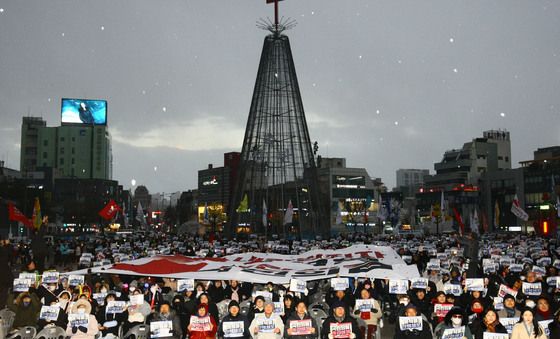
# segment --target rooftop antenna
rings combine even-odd
[[[283,31],[291,29],[296,26],[297,22],[291,18],[285,18],[283,17],[279,18],[279,13],[278,2],[283,0],[266,0],[267,4],[274,3],[274,21],[267,17],[266,19],[260,18],[257,22],[256,26],[261,29],[269,31],[275,35],[280,35]]]

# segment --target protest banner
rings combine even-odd
[[[109,314],[117,314],[122,313],[125,311],[126,307],[126,302],[124,301],[117,301],[113,300],[115,301],[108,301],[106,308],[106,313]]]
[[[411,281],[411,288],[414,289],[427,289],[428,285],[428,279],[426,278],[412,278]]]
[[[256,319],[259,332],[264,333],[273,333],[276,327],[275,323],[273,318],[267,318],[265,315],[254,318]]]
[[[224,333],[224,338],[234,338],[243,337],[245,330],[243,321],[224,321],[226,322],[222,322],[222,329]]]
[[[423,323],[422,318],[421,316],[405,317],[407,316],[400,316],[399,319],[399,327],[401,331],[408,331],[413,330],[422,331],[423,327]]]
[[[312,319],[304,319],[302,320],[290,320],[289,323],[289,327],[291,330],[292,336],[298,336],[309,335],[313,333]]]
[[[212,326],[211,321],[209,316],[200,317],[193,315],[190,318],[191,331],[203,332],[210,331],[212,330]]]
[[[350,338],[352,333],[352,325],[349,321],[344,323],[330,323],[330,327],[329,328],[331,337],[334,338],[338,338],[340,339],[345,338]]]
[[[541,295],[542,291],[542,287],[541,283],[533,283],[523,282],[522,285],[522,291],[525,295],[530,296],[537,296]]]
[[[42,282],[43,284],[58,283],[59,279],[59,272],[51,271],[44,271],[42,277]]]
[[[84,275],[69,275],[68,278],[68,285],[73,287],[77,286],[85,284],[84,283],[85,279]]]
[[[32,286],[35,281],[30,279],[25,279],[17,278],[13,280],[13,291],[16,292],[28,292],[30,287]]]
[[[89,324],[89,316],[90,315],[86,314],[69,313],[68,316],[68,321],[71,327],[77,327],[82,326],[87,328]]]
[[[434,306],[434,312],[436,315],[436,317],[438,317],[442,318],[446,316],[450,309],[451,310],[452,309],[454,305],[452,304],[442,304],[436,303]]]
[[[189,291],[194,291],[195,287],[195,284],[194,279],[178,279],[177,282],[177,290],[178,292]]]
[[[61,309],[59,306],[42,306],[40,312],[39,319],[42,319],[51,322],[55,321],[58,319],[59,313]]]

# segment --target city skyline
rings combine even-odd
[[[381,177],[389,188],[395,185],[395,171],[400,168],[430,168],[451,148],[459,148],[486,130],[504,128],[511,132],[513,166],[532,157],[534,149],[560,144],[560,100],[556,93],[560,84],[559,3],[523,1],[505,6],[480,0],[459,5],[439,0],[426,3],[357,1],[350,3],[320,0],[301,2],[286,0],[280,4],[281,14],[298,20],[298,27],[286,33],[290,38],[312,142],[318,140],[320,155],[347,158],[349,166],[366,168],[373,177]],[[19,145],[22,116],[42,116],[50,126],[60,125],[60,97],[107,99],[108,121],[113,138],[114,178],[128,188],[132,179],[152,192],[169,192],[196,188],[197,172],[211,162],[219,166],[224,152],[240,151],[262,44],[266,33],[254,27],[258,17],[272,17],[272,8],[263,1],[237,3],[222,1],[212,3],[171,1],[158,8],[153,1],[76,3],[58,1],[0,2],[0,43],[2,50],[0,93],[0,157],[8,167],[19,168]]]

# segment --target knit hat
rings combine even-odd
[[[335,300],[332,304],[331,307],[333,310],[339,307],[347,308],[346,307],[346,306],[343,302],[339,300]]]
[[[232,308],[233,307],[241,308],[240,307],[240,306],[238,302],[234,300],[231,300],[228,306],[228,310]]]

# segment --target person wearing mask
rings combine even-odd
[[[522,312],[520,320],[513,327],[511,335],[511,339],[547,339],[546,335],[543,328],[539,324],[535,317],[533,309],[527,308]]]
[[[367,336],[362,336],[367,339],[372,339],[377,329],[378,323],[382,316],[380,303],[372,297],[369,290],[364,288],[360,292],[359,296],[360,296],[359,300],[364,304],[365,300],[365,305],[371,305],[371,307],[362,307],[358,308],[357,305],[354,310],[354,314],[364,321],[366,325],[366,328],[361,328],[362,333],[366,333],[367,329]]]
[[[313,339],[318,338],[318,329],[317,325],[315,321],[308,313],[306,304],[302,301],[298,301],[295,306],[295,310],[287,319],[285,323],[284,338],[291,339]],[[297,328],[296,324],[301,324],[303,320],[307,322],[306,323],[312,325],[303,332],[308,332],[308,334],[298,334],[294,328]]]
[[[178,294],[173,297],[172,302],[172,308],[175,312],[175,313],[179,318],[181,326],[181,329],[186,329],[188,325],[187,317],[190,317],[191,314],[188,314],[186,310],[184,300],[182,295]]]
[[[62,328],[66,328],[67,327],[68,319],[67,314],[62,310],[61,306],[57,300],[55,300],[49,305],[52,306],[56,306],[58,309],[58,316],[56,320],[51,320],[39,318],[37,322],[37,327],[39,331],[48,326],[58,326]]]
[[[477,299],[475,299],[471,301],[471,303],[470,308],[468,314],[468,318],[469,324],[473,322],[476,319],[480,319],[481,315],[485,312],[485,308],[481,300]]]
[[[443,337],[445,330],[450,329],[455,329],[459,328],[463,326],[465,327],[464,337],[468,339],[473,339],[472,333],[471,333],[466,316],[460,307],[453,307],[447,314],[443,322],[436,327],[434,331],[434,338],[439,339]]]
[[[496,311],[492,309],[488,309],[480,318],[474,320],[470,327],[472,333],[475,339],[484,339],[484,332],[495,333],[500,333],[507,334],[507,330],[499,321],[499,317]]]
[[[250,324],[246,316],[240,313],[240,307],[238,302],[232,299],[228,305],[228,313],[223,319],[220,323],[218,330],[218,336],[221,338],[234,338],[249,339],[251,335],[249,330]]]
[[[124,323],[128,316],[128,312],[125,310],[119,313],[107,312],[109,311],[108,306],[109,302],[116,301],[116,293],[111,292],[106,295],[104,302],[104,306],[100,307],[96,315],[97,320],[99,325],[99,329],[102,333],[102,336],[105,337],[111,333],[114,337],[118,336],[118,330],[120,325]]]
[[[356,320],[348,315],[346,312],[347,307],[341,300],[335,300],[332,305],[332,314],[326,318],[322,325],[321,335],[322,339],[331,339],[335,336],[331,332],[331,325],[335,325],[339,324],[346,323],[350,324],[351,329],[348,338],[359,338],[360,332],[358,324]]]
[[[505,307],[497,312],[499,317],[504,318],[520,318],[521,314],[521,313],[516,307],[516,302],[515,297],[510,294],[508,294],[503,297],[503,306]]]
[[[196,314],[190,317],[192,318],[187,328],[189,332],[189,339],[212,339],[216,338],[217,329],[217,324],[215,319],[208,311],[208,304],[200,304],[197,308]],[[200,326],[201,323],[205,325]]]
[[[23,292],[18,295],[14,300],[14,294],[9,294],[7,302],[8,309],[9,309],[15,313],[14,321],[12,326],[14,329],[26,326],[30,326],[37,327],[37,322],[41,307],[41,304],[35,293]]]
[[[79,299],[76,303],[73,304],[71,311],[68,317],[69,321],[67,327],[66,334],[72,339],[95,339],[95,337],[99,331],[98,328],[98,323],[94,315],[91,314],[91,304],[87,300],[83,299]],[[78,324],[72,321],[72,315],[77,314],[81,316],[85,316],[87,319],[87,324]]]
[[[61,292],[60,292],[58,296],[58,303],[64,313],[69,313],[69,308],[72,297],[70,292],[69,292],[65,290]]]
[[[255,316],[251,323],[249,327],[251,335],[255,339],[282,339],[284,332],[284,324],[279,316],[273,313],[274,309],[274,304],[270,301],[265,303],[264,308],[264,312],[260,315]]]
[[[172,325],[172,328],[168,336],[158,337],[161,338],[167,338],[178,339],[182,338],[183,334],[179,317],[175,313],[168,302],[164,301],[159,305],[157,312],[153,313],[148,317],[147,322],[149,325],[153,322],[164,321],[171,321]]]
[[[427,321],[423,319],[422,322],[422,329],[420,330],[415,329],[407,330],[401,330],[399,320],[400,322],[400,317],[395,326],[395,332],[394,339],[432,339],[432,334],[430,330],[430,327]],[[415,305],[411,303],[406,306],[404,313],[404,317],[413,317],[420,316]]]

